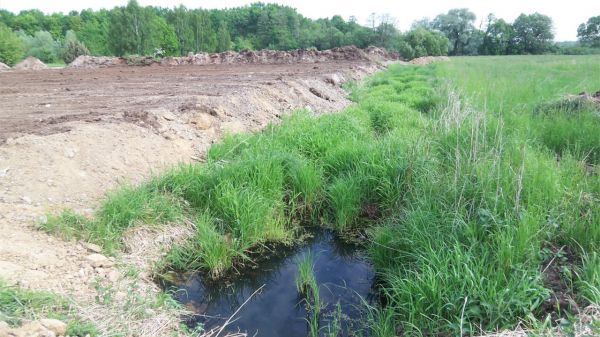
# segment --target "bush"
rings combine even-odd
[[[7,26],[0,22],[0,62],[2,62],[12,66],[23,57],[24,50],[23,45],[21,41],[16,34],[11,31]]]
[[[39,31],[34,34],[34,36],[30,36],[21,31],[19,32],[19,36],[25,46],[26,52],[26,56],[33,56],[45,63],[53,63],[59,60],[60,50],[61,52],[61,46],[59,42],[55,41],[50,33],[46,31]]]
[[[76,34],[72,31],[67,31],[64,48],[63,49],[62,57],[65,63],[68,64],[75,60],[78,57],[82,55],[89,55],[89,51],[83,43],[77,39]]]

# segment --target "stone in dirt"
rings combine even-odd
[[[16,65],[14,67],[15,70],[37,70],[48,69],[47,65],[46,65],[41,61],[34,57],[30,56]]]
[[[11,329],[7,329],[5,336],[16,337],[50,337],[63,336],[66,332],[66,324],[60,321],[47,319],[43,319],[38,321],[34,321],[26,323],[20,327]],[[48,326],[44,325],[45,322]]]
[[[66,333],[67,328],[67,324],[59,320],[53,319],[42,319],[38,321],[42,324],[40,325],[44,326],[47,330],[49,330],[53,332],[58,336],[64,336]]]
[[[103,255],[95,253],[87,256],[86,259],[92,267],[96,268],[103,267],[111,267],[113,264],[108,258]]]
[[[98,245],[91,243],[83,242],[82,245],[85,248],[89,251],[90,251],[94,253],[100,253],[102,252],[102,248]]]
[[[11,68],[7,65],[1,62],[0,63],[0,71],[6,70],[10,70]]]
[[[213,117],[207,114],[203,113],[199,113],[192,117],[189,122],[194,125],[197,129],[204,130],[205,130],[211,127],[213,123]]]
[[[115,270],[113,270],[107,274],[107,278],[110,282],[114,283],[118,281],[120,277],[120,275],[119,271]]]

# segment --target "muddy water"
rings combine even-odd
[[[192,326],[202,325],[206,329],[223,324],[244,302],[248,301],[235,316],[235,321],[226,330],[232,332],[247,332],[249,336],[270,337],[306,337],[308,333],[307,326],[308,315],[303,300],[297,292],[295,282],[298,272],[297,264],[299,259],[310,251],[316,257],[315,266],[315,275],[320,288],[321,298],[325,305],[320,320],[323,333],[327,332],[327,324],[334,318],[337,304],[341,305],[342,317],[343,335],[348,336],[347,331],[359,329],[362,299],[373,302],[374,269],[367,261],[358,246],[345,243],[329,231],[315,231],[313,237],[302,246],[284,250],[278,249],[278,253],[250,269],[242,271],[234,280],[214,282],[206,279],[200,275],[191,276],[176,286],[177,292],[176,298],[198,314],[188,324]]]

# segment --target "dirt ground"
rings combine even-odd
[[[29,71],[4,71],[0,76],[0,279],[24,288],[51,291],[73,299],[82,315],[97,323],[106,336],[119,325],[131,325],[129,334],[156,336],[166,334],[178,324],[170,313],[156,312],[130,322],[119,322],[107,318],[122,314],[117,307],[99,304],[97,297],[102,281],[114,288],[115,296],[124,302],[132,282],[124,275],[132,266],[141,269],[134,281],[142,293],[154,293],[158,290],[148,275],[152,260],[163,252],[158,247],[144,243],[129,250],[136,254],[124,255],[99,265],[90,258],[97,248],[52,237],[36,229],[36,224],[45,221],[47,215],[70,207],[83,214],[91,214],[99,199],[117,185],[139,183],[152,174],[180,162],[201,161],[207,148],[225,134],[259,130],[269,123],[279,121],[284,114],[300,108],[322,113],[337,111],[350,104],[341,85],[348,80],[359,79],[382,68],[380,63],[365,61],[338,61],[332,62],[266,65],[243,64],[162,66],[127,66],[96,69],[70,68]],[[169,243],[182,233],[151,233],[137,237],[148,241]]]

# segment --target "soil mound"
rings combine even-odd
[[[83,55],[78,57],[69,64],[68,67],[73,68],[99,68],[120,65],[124,63],[122,58],[113,57],[109,57],[99,56],[101,57],[93,56]]]
[[[10,70],[11,68],[7,65],[1,62],[0,63],[0,71],[6,70]]]
[[[46,65],[41,61],[33,56],[29,56],[24,60],[17,64],[14,68],[16,70],[37,70],[48,69],[47,65]]]
[[[425,56],[427,57],[422,57],[416,58],[410,61],[409,63],[415,65],[426,65],[430,64],[434,62],[445,61],[450,61],[450,58],[446,56]]]
[[[194,54],[183,57],[169,57],[157,60],[148,57],[128,58],[106,57],[81,56],[71,63],[68,67],[81,68],[94,68],[124,65],[150,66],[155,65],[167,66],[190,65],[242,64],[281,64],[304,63],[314,63],[343,60],[348,61],[359,61],[380,62],[399,59],[399,54],[376,47],[371,47],[364,49],[360,49],[354,46],[348,46],[320,51],[314,49],[301,49],[289,51],[259,50],[259,51],[243,50],[239,52],[205,53]]]

